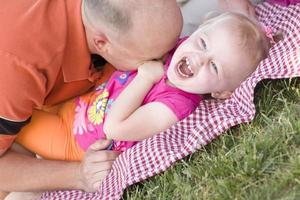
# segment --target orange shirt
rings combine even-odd
[[[45,104],[53,104],[80,94],[84,92],[94,84],[88,80],[91,74],[90,69],[90,54],[88,50],[84,29],[81,17],[81,0],[0,0],[0,86],[0,118],[6,120],[15,122],[24,121],[30,117],[34,108],[40,108]]]

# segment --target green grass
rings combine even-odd
[[[144,182],[130,187],[124,194],[123,199],[134,200],[146,199],[161,200],[181,199],[186,200],[201,199],[232,200],[230,199],[268,200],[283,199],[281,200],[300,199],[300,79],[265,81],[258,86],[255,102],[257,109],[257,114],[253,122],[241,125],[231,129],[199,151],[177,163],[167,171]]]

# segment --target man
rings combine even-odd
[[[17,149],[13,148],[9,149],[21,128],[29,122],[33,109],[40,109],[45,105],[53,105],[83,93],[93,86],[95,77],[90,57],[91,53],[100,55],[119,69],[128,70],[135,69],[146,60],[156,59],[160,58],[174,46],[182,28],[182,16],[175,0],[157,0],[151,1],[143,0],[137,1],[131,0],[12,0],[0,0],[0,63],[1,67],[0,82],[0,191],[37,191],[59,189],[80,189],[88,191],[95,191],[101,180],[109,171],[117,153],[102,150],[108,146],[108,141],[96,143],[90,147],[81,163],[44,160],[38,160],[32,157],[18,153]]]

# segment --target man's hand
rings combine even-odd
[[[79,187],[88,192],[95,192],[98,188],[101,182],[105,176],[109,173],[113,163],[119,154],[118,152],[111,151],[107,151],[103,150],[110,144],[110,141],[106,140],[101,140],[103,141],[98,141],[91,145],[87,151],[86,152],[82,161],[80,165],[80,182],[80,186]]]
[[[108,146],[109,142],[107,141],[101,141],[103,142],[98,142],[92,145],[85,154],[82,162],[62,161],[39,159],[18,153],[20,152],[13,147],[0,157],[0,191],[38,191],[55,190],[59,189],[63,190],[70,189],[79,189],[87,191],[95,191],[104,177],[109,173],[113,162],[119,154],[112,151],[105,151],[104,149]]]
[[[248,0],[219,0],[219,8],[223,11],[237,12],[243,14],[253,20],[256,20],[255,9],[251,2]]]

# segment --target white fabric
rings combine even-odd
[[[185,36],[189,35],[195,31],[201,23],[203,20],[205,15],[209,12],[218,10],[218,0],[177,0],[181,8],[182,14],[183,15],[184,23],[183,30],[181,36]],[[261,2],[264,0],[251,0],[252,3],[256,4]]]

